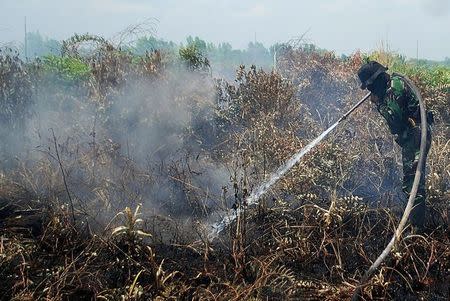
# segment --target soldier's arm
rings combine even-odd
[[[416,119],[419,112],[419,103],[418,98],[404,80],[400,77],[394,76],[391,83],[393,91],[395,95],[399,105],[404,111],[404,112],[409,118]]]

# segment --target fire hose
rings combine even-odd
[[[379,256],[362,277],[360,284],[356,288],[351,301],[356,301],[360,299],[362,289],[366,284],[373,272],[378,269],[378,268],[391,252],[395,244],[400,238],[407,221],[412,211],[418,188],[424,169],[427,140],[427,121],[425,105],[417,88],[408,78],[402,76],[402,78],[418,99],[419,103],[420,115],[421,124],[420,122],[421,131],[420,150],[419,158],[411,191],[410,192],[409,198],[401,219],[394,233],[393,237]]]

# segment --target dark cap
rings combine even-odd
[[[358,76],[361,82],[361,89],[366,89],[368,85],[372,84],[379,75],[384,72],[388,70],[388,68],[375,61],[371,61],[367,63],[363,65],[362,65],[358,71]]]

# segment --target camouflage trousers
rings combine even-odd
[[[416,126],[408,131],[400,145],[402,149],[403,177],[403,183],[402,187],[404,192],[409,196],[412,188],[420,154],[421,131],[419,126]],[[425,174],[425,163],[422,168],[420,180],[413,208],[410,217],[410,221],[413,227],[420,228],[424,228],[426,208],[426,197]],[[431,128],[428,124],[427,129],[427,136],[426,155],[427,157],[431,144]]]

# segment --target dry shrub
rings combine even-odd
[[[228,98],[221,99],[224,110],[218,112],[221,118],[223,135],[234,137],[221,145],[221,152],[225,162],[240,162],[229,165],[243,168],[247,189],[251,189],[267,178],[269,174],[303,147],[317,130],[317,125],[303,107],[303,103],[296,100],[294,87],[277,73],[267,73],[254,67],[247,71],[241,66],[236,81],[236,86],[226,86]],[[289,174],[272,189],[276,198],[282,198],[309,191],[319,193],[332,186],[337,180],[340,165],[346,165],[344,158],[338,150],[338,146],[332,143],[326,143],[317,148],[315,155],[308,158],[292,169]]]
[[[56,110],[60,120],[84,120],[73,127],[56,128],[56,141],[43,140],[39,160],[20,161],[20,168],[6,175],[20,184],[0,186],[2,208],[15,223],[1,224],[0,273],[5,298],[70,300],[77,299],[137,300],[262,300],[273,299],[340,300],[349,298],[362,275],[389,239],[398,221],[398,206],[374,206],[372,202],[395,200],[394,190],[399,182],[399,153],[381,119],[368,105],[363,107],[329,139],[325,141],[276,184],[256,208],[244,208],[238,218],[217,240],[208,241],[208,225],[201,222],[218,208],[230,206],[232,201],[242,206],[246,196],[274,170],[335,120],[362,95],[354,74],[363,60],[360,54],[343,61],[328,53],[322,54],[289,48],[280,59],[281,74],[243,67],[238,70],[235,84],[218,84],[215,104],[209,78],[196,72],[180,75],[163,54],[156,52],[137,59],[111,47],[101,47],[94,56],[80,58],[89,63],[91,74],[78,88],[87,93],[66,96],[68,90],[54,88],[49,106],[63,109],[68,102],[74,110]],[[432,231],[423,235],[411,235],[398,244],[392,256],[364,289],[366,299],[420,298],[448,300],[449,243],[448,234],[448,159],[449,145],[443,124],[446,114],[440,114],[429,158],[428,186]],[[20,198],[25,206],[43,213],[39,231],[17,231],[24,214],[23,208],[11,207]],[[76,223],[71,221],[61,170],[66,172],[76,205]],[[432,105],[434,94],[422,86],[428,103],[444,112],[448,94]],[[210,192],[206,179],[223,178],[227,184]],[[143,202],[142,223],[132,210]],[[115,215],[127,206],[125,224]],[[60,167],[52,141],[56,143],[62,163]],[[180,119],[169,118],[172,111],[180,112]],[[162,142],[155,146],[147,141]],[[154,130],[157,140],[149,135]]]

